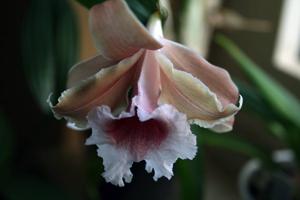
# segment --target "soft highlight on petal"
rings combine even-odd
[[[81,122],[85,122],[86,120],[87,113],[93,108],[100,105],[107,105],[114,109],[122,104],[126,104],[127,95],[127,91],[131,83],[132,79],[133,70],[135,70],[133,66],[136,64],[141,55],[142,55],[143,51],[140,51],[133,56],[127,59],[122,60],[121,62],[114,66],[108,68],[104,68],[97,73],[93,76],[81,82],[75,86],[63,92],[58,100],[58,103],[54,106],[51,107],[57,117],[61,116],[75,123]]]
[[[71,68],[68,74],[68,79],[67,84],[68,88],[75,86],[75,84],[79,83],[81,81],[86,79],[95,74],[102,69],[108,67],[115,65],[119,62],[114,60],[108,59],[106,58],[101,55],[97,55],[97,56],[90,58],[86,60],[82,61]]]
[[[211,130],[215,132],[220,133],[228,132],[232,130],[235,118],[236,117],[232,116],[226,120],[223,121],[223,122],[212,127]]]
[[[238,90],[236,86],[231,79],[227,71],[223,69],[213,65],[208,62],[203,58],[196,53],[182,45],[165,39],[162,40],[164,46],[161,52],[167,56],[173,64],[176,69],[188,72],[203,82],[211,91],[217,95],[217,97],[225,108],[228,104],[236,104],[239,98],[239,94]]]
[[[115,59],[122,59],[132,55],[136,52],[141,49],[149,49],[154,50],[162,47],[162,45],[153,37],[150,34],[138,20],[131,11],[127,5],[124,0],[110,0],[103,3],[98,4],[91,8],[90,13],[90,27],[93,38],[97,48],[101,54],[108,58]]]
[[[162,70],[161,77],[162,85],[162,89],[160,99],[160,103],[165,103],[173,105],[181,112],[186,113],[189,120],[191,120],[201,126],[206,128],[210,128],[220,123],[227,118],[237,113],[240,108],[232,104],[228,104],[225,108],[218,99],[215,93],[214,93],[202,82],[198,79],[194,77],[190,74],[186,72],[175,69],[173,65],[169,59],[165,56],[161,54],[157,54],[157,58]]]

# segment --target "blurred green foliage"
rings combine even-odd
[[[67,0],[31,0],[20,3],[20,10],[25,13],[17,13],[17,16],[22,16],[22,26],[18,26],[20,37],[19,43],[10,43],[16,51],[14,57],[18,57],[21,53],[22,65],[18,69],[16,77],[21,77],[21,80],[13,80],[17,84],[24,84],[21,76],[24,76],[28,87],[19,87],[31,90],[25,92],[21,100],[12,99],[9,103],[5,102],[0,112],[0,199],[11,200],[60,199],[78,199],[74,197],[71,198],[68,192],[63,190],[60,185],[56,183],[52,183],[51,178],[47,177],[46,171],[42,158],[43,155],[49,159],[47,150],[53,145],[57,134],[50,131],[54,131],[60,132],[52,125],[53,119],[48,118],[47,114],[50,109],[46,101],[51,92],[57,95],[65,88],[65,83],[68,70],[76,61],[78,49],[77,20],[74,13]],[[4,89],[11,90],[9,84]],[[19,105],[17,101],[22,101],[22,105]],[[32,98],[34,97],[35,102],[31,102]],[[26,124],[31,120],[33,123]],[[35,110],[36,106],[40,108]],[[50,132],[52,136],[47,135]]]
[[[84,6],[88,9],[89,9],[95,5],[101,3],[102,3],[106,0],[75,0]]]
[[[31,0],[24,21],[21,42],[22,40],[22,52],[23,68],[31,91],[43,112],[47,112],[50,110],[46,101],[50,93],[54,93],[56,96],[64,89],[65,85],[66,76],[69,69],[76,61],[78,48],[78,34],[75,15],[68,2],[64,0],[48,0],[44,1],[36,0]]]
[[[247,89],[241,91],[248,97],[256,93],[255,97],[259,97],[260,101],[254,100],[254,98],[247,99],[251,108],[257,110],[256,115],[263,115],[265,123],[269,124],[270,130],[278,139],[289,147],[294,153],[296,157],[299,168],[300,166],[300,103],[298,99],[275,80],[268,75],[236,46],[230,39],[223,35],[217,35],[216,42],[227,51],[229,55],[239,64],[240,68],[253,84],[256,88],[251,90]]]
[[[278,114],[282,116],[288,120],[296,126],[300,127],[300,102],[287,90],[276,81],[269,76],[261,70],[261,68],[257,65],[250,59],[231,41],[223,35],[217,35],[216,42],[224,48],[239,64],[241,70],[243,71],[256,87],[260,94],[274,110],[278,112]]]
[[[201,137],[197,137],[198,143],[197,141],[198,151],[196,157],[192,160],[186,161],[188,160],[178,160],[176,164],[175,163],[176,168],[175,172],[180,181],[181,197],[180,199],[185,200],[198,200],[202,199],[204,192],[205,177],[204,174],[204,152],[202,147],[202,143],[200,141],[202,140]]]
[[[160,10],[158,0],[124,0],[126,1],[128,5],[139,20],[145,25],[147,24],[148,20],[153,13],[158,11],[159,12]],[[76,0],[84,6],[89,9],[96,4],[104,2],[106,0]]]

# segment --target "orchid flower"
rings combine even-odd
[[[148,173],[154,171],[154,181],[163,176],[170,179],[173,174],[172,169],[177,159],[193,159],[197,151],[196,138],[191,132],[189,123],[195,123],[202,127],[209,128],[219,132],[231,130],[235,115],[239,110],[242,103],[238,90],[225,70],[212,65],[195,53],[181,45],[163,38],[161,23],[157,14],[151,18],[147,29],[141,24],[130,10],[124,0],[110,0],[94,6],[90,11],[90,27],[94,42],[100,54],[76,65],[70,70],[68,80],[68,89],[62,93],[56,105],[51,105],[53,112],[58,119],[63,117],[67,120],[70,127],[78,129],[92,128],[92,134],[85,143],[89,145],[98,145],[98,155],[102,157],[105,171],[103,175],[107,182],[120,186],[124,186],[124,182],[130,182],[132,178],[131,167],[133,163],[145,160]],[[239,106],[234,105],[239,101]]]

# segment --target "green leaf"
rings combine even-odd
[[[176,41],[182,41],[183,36],[182,35],[182,28],[184,23],[186,23],[184,20],[185,17],[187,13],[188,9],[187,10],[189,3],[190,5],[191,0],[177,0],[174,4],[172,9],[173,13],[174,29]]]
[[[55,69],[56,69],[55,73],[56,77],[56,90],[57,96],[65,87],[67,74],[71,66],[73,66],[78,57],[79,51],[79,47],[78,43],[79,39],[77,27],[76,17],[73,11],[67,1],[56,0],[56,12],[61,14],[56,18],[55,37],[55,46],[56,64]]]
[[[205,145],[213,146],[226,149],[232,151],[236,152],[252,157],[258,158],[267,167],[271,169],[276,169],[277,165],[272,161],[271,154],[267,150],[263,149],[257,145],[252,144],[240,138],[235,137],[227,134],[221,134],[212,132],[207,129],[201,128],[200,127],[196,125],[192,125],[192,129],[191,127],[192,132],[198,136],[200,144]]]
[[[271,134],[277,138],[282,141],[286,140],[287,133],[286,129],[284,125],[285,120],[274,111],[268,102],[266,102],[264,98],[262,98],[259,92],[254,88],[244,83],[239,80],[235,80],[235,82],[238,86],[239,90],[241,94],[245,100],[243,106],[243,110],[247,110],[245,111],[251,113],[258,117],[266,123],[267,123],[267,127],[270,131],[267,132]]]
[[[106,0],[75,0],[84,6],[85,7],[89,9],[95,5],[99,3],[101,3],[105,1]]]
[[[180,181],[181,197],[182,200],[188,199],[189,200],[200,200],[203,198],[203,194],[204,178],[205,180],[204,173],[204,168],[203,157],[204,155],[202,145],[198,143],[198,151],[196,156],[192,161],[182,160],[177,161],[176,166],[176,173],[175,173],[178,177]]]
[[[54,91],[55,86],[54,71],[55,60],[54,55],[54,43],[53,26],[54,21],[53,16],[52,2],[47,0],[46,1],[32,0],[31,2],[24,22],[22,38],[22,51],[23,67],[30,89],[40,106],[44,111],[48,111],[48,106],[46,102],[47,98],[50,93]]]
[[[148,20],[153,13],[157,11],[159,11],[159,5],[158,0],[125,0],[133,12],[140,21],[145,25],[147,24]],[[106,0],[76,0],[84,6],[89,9],[96,4],[104,2]]]
[[[140,21],[145,25],[147,24],[148,20],[153,13],[159,11],[158,4],[158,0],[146,0],[148,1],[142,0],[126,0],[127,3],[133,12]]]
[[[46,0],[42,1],[38,0],[31,0],[24,21],[22,32],[22,53],[23,67],[25,75],[31,91],[41,109],[45,112],[49,112],[49,107],[46,101],[50,93],[59,93],[64,87],[67,72],[71,65],[74,64],[77,53],[77,32],[76,28],[75,17],[67,1],[65,0]]]
[[[240,67],[256,86],[260,91],[261,94],[271,106],[273,110],[274,110],[291,122],[300,127],[300,104],[298,100],[280,84],[269,76],[257,65],[249,58],[229,39],[223,35],[216,35],[216,42],[222,47],[238,62]]]
[[[280,116],[275,112],[273,110],[271,106],[265,100],[256,89],[246,84],[239,80],[234,79],[234,81],[237,85],[241,94],[245,100],[244,102],[243,109],[245,109],[250,112],[257,115],[263,119],[263,120],[270,121],[275,121],[279,120]]]

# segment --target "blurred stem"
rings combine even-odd
[[[254,88],[244,83],[240,80],[235,79],[234,81],[238,86],[240,92],[243,97],[246,101],[244,102],[243,109],[250,113],[254,114],[261,119],[261,120],[266,121],[267,127],[269,129],[268,133],[272,134],[275,138],[277,138],[282,141],[286,141],[286,132],[287,132],[285,127],[282,123],[281,117],[277,113],[273,111],[272,107],[266,102],[264,98],[262,98],[258,91]]]
[[[188,5],[190,2],[190,0],[178,0],[176,1],[170,1],[172,9],[174,23],[174,27],[175,39],[176,41],[180,41],[182,40],[181,29],[183,23],[186,23],[183,21],[183,17],[185,13],[187,10]]]
[[[270,106],[255,88],[249,85],[238,79],[234,79],[234,81],[237,85],[241,94],[245,100],[243,107],[243,109],[248,109],[247,111],[251,112],[255,114],[262,119],[270,121],[270,122],[282,120],[281,119],[276,112],[274,112]]]
[[[265,167],[271,170],[273,170],[278,169],[278,165],[275,163],[273,161],[270,153],[260,147],[256,145],[254,145],[244,140],[229,135],[214,133],[209,131],[205,129],[200,128],[199,126],[193,125],[192,127],[192,131],[196,134],[197,134],[199,138],[199,142],[203,145],[215,146],[227,149],[233,151],[238,152],[251,157],[254,157],[260,160]]]
[[[198,151],[196,156],[193,160],[188,162],[180,160],[176,165],[177,173],[179,175],[181,186],[181,199],[184,200],[188,199],[189,200],[199,200],[203,199],[203,190],[205,177],[204,176],[204,154],[202,146],[200,142],[198,142]]]

